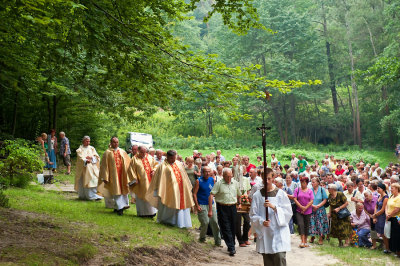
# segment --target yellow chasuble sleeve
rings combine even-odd
[[[152,177],[152,172],[154,169],[154,160],[151,156],[147,155],[142,159],[135,155],[131,160],[128,170],[128,175],[131,182],[135,182],[133,186],[130,188],[133,193],[139,198],[146,201],[145,196],[150,184]]]
[[[146,194],[146,200],[154,207],[158,208],[158,200],[161,200],[161,203],[169,208],[174,209],[185,209],[194,206],[194,202],[192,196],[192,186],[184,168],[179,162],[175,162],[179,169],[181,175],[182,181],[182,192],[180,191],[178,182],[173,170],[170,164],[166,160],[162,164],[158,165],[151,181],[150,186]],[[181,206],[181,193],[183,193],[183,206]],[[153,194],[156,189],[158,197]]]
[[[129,193],[129,178],[127,173],[130,163],[130,159],[126,152],[119,148],[118,149],[120,155],[121,163],[121,178],[119,181],[118,174],[116,164],[114,157],[114,151],[111,147],[105,151],[102,157],[100,164],[100,171],[99,175],[100,181],[98,188],[99,192],[106,197],[109,197],[115,195],[125,195]],[[107,184],[103,182],[105,180]]]

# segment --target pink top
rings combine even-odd
[[[360,216],[357,215],[356,211],[355,211],[351,213],[351,217],[352,223],[355,223],[357,227],[357,229],[370,229],[370,217],[366,214],[364,210],[363,209]]]
[[[302,206],[306,206],[309,202],[314,200],[314,196],[312,190],[308,188],[306,192],[304,192],[300,189],[302,188],[296,188],[294,191],[293,195]],[[306,215],[311,214],[312,212],[312,205],[310,205],[310,207],[303,213]],[[301,209],[297,206],[297,212],[301,213]]]

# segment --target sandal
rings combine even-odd
[[[299,246],[299,248],[304,248],[304,246],[305,248],[304,243],[301,243]]]
[[[310,247],[306,242],[303,246],[306,248],[306,247]]]

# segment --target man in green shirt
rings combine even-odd
[[[228,248],[229,255],[232,256],[236,253],[235,248],[235,223],[237,214],[236,203],[239,203],[238,208],[241,209],[240,200],[241,193],[240,191],[238,182],[232,179],[233,174],[231,168],[223,168],[223,179],[216,183],[211,191],[209,198],[209,211],[208,216],[211,217],[213,216],[212,209],[212,204],[214,197],[217,205],[217,216],[218,222],[220,229],[221,234]]]
[[[301,173],[305,171],[306,170],[307,162],[304,158],[305,157],[300,155],[299,158],[298,165],[298,169],[299,173]]]

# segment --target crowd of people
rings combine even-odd
[[[75,187],[80,199],[95,200],[105,200],[106,207],[113,209],[118,215],[122,215],[132,201],[136,203],[137,215],[141,217],[157,217],[157,221],[182,228],[192,227],[190,212],[196,213],[201,224],[199,241],[204,242],[208,234],[213,236],[215,246],[221,246],[221,238],[226,244],[229,255],[234,256],[236,252],[235,245],[237,239],[240,248],[251,244],[249,240],[255,240],[257,252],[263,254],[264,264],[286,265],[286,252],[290,250],[290,234],[295,234],[295,223],[301,240],[300,248],[308,248],[310,243],[322,244],[331,238],[337,238],[340,246],[353,246],[377,249],[377,242],[382,242],[383,252],[400,255],[400,185],[399,181],[400,165],[391,163],[383,169],[378,163],[368,164],[361,161],[353,165],[345,159],[338,159],[327,154],[321,162],[316,161],[309,163],[304,156],[291,155],[290,164],[282,165],[273,153],[270,162],[263,162],[260,156],[252,165],[248,156],[236,154],[230,161],[218,151],[205,155],[195,150],[191,156],[184,159],[173,150],[167,152],[135,145],[127,152],[119,147],[118,137],[111,138],[109,147],[100,159],[94,147],[90,146],[90,137],[84,136],[82,144],[77,150],[77,167],[75,179]],[[54,134],[48,137],[42,134],[43,146],[49,166],[55,166],[51,158],[57,153],[57,140]],[[61,131],[60,153],[63,157],[64,164],[70,167],[70,149],[68,140]],[[266,190],[263,180],[264,163],[266,168]],[[50,147],[45,143],[53,143]]]

